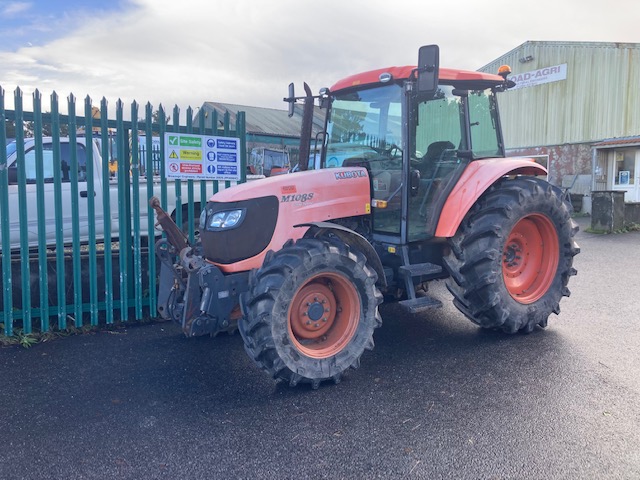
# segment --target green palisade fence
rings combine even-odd
[[[152,195],[158,196],[164,209],[172,214],[177,224],[182,225],[190,240],[194,240],[201,207],[212,194],[232,186],[231,182],[166,180],[164,134],[168,132],[237,137],[240,143],[241,183],[246,181],[246,137],[244,112],[239,112],[234,126],[226,113],[220,130],[215,112],[207,123],[202,115],[198,125],[192,125],[193,110],[189,107],[182,123],[178,106],[172,108],[170,120],[161,104],[155,112],[149,103],[142,108],[134,101],[126,112],[124,103],[118,99],[113,118],[104,97],[96,107],[88,96],[81,103],[71,94],[66,100],[66,114],[60,114],[61,104],[55,91],[50,97],[48,105],[43,105],[41,93],[36,90],[32,97],[32,111],[24,109],[23,92],[18,88],[13,93],[13,110],[6,109],[5,91],[0,87],[0,144],[0,246],[2,251],[1,270],[0,319],[5,335],[11,336],[17,328],[24,333],[89,325],[155,317],[158,266],[155,254],[155,239],[162,234],[156,229],[154,213],[148,203]]]

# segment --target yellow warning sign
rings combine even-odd
[[[177,156],[175,149],[174,151],[172,151],[169,157],[169,158],[176,159],[178,158],[178,154]]]
[[[183,160],[201,161],[202,159],[202,150],[189,150],[181,149],[180,152],[180,158]]]

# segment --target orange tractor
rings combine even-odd
[[[306,85],[306,97],[295,98],[292,84],[289,89],[290,112],[298,99],[305,98],[300,158],[310,158],[310,165],[300,164],[297,172],[236,186],[213,195],[201,213],[199,242],[192,246],[155,201],[158,218],[168,236],[157,245],[162,264],[159,294],[159,313],[180,323],[187,337],[239,329],[249,357],[267,373],[292,385],[309,382],[315,389],[324,380],[338,382],[349,367],[357,368],[364,350],[374,348],[373,333],[382,324],[378,308],[382,301],[397,301],[411,314],[443,305],[426,293],[429,281],[445,280],[456,307],[478,326],[513,333],[546,326],[551,313],[559,314],[561,297],[569,295],[568,279],[577,272],[571,265],[579,249],[573,238],[578,228],[570,217],[571,207],[563,191],[545,181],[546,169],[529,158],[505,158],[496,94],[514,85],[507,80],[508,68],[501,68],[500,75],[440,68],[438,46],[421,47],[418,66],[392,67],[347,77],[314,98]],[[326,110],[326,125],[319,155],[309,155],[313,104],[316,98]]]

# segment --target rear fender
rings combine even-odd
[[[294,227],[310,227],[305,234],[305,238],[319,238],[330,233],[341,239],[344,243],[353,247],[365,255],[368,263],[376,272],[378,276],[377,285],[383,287],[387,287],[386,279],[381,261],[377,253],[371,244],[363,236],[356,232],[341,225],[330,222],[315,222],[297,225]]]
[[[435,234],[438,237],[453,237],[464,217],[482,194],[497,181],[501,178],[508,175],[546,175],[547,171],[542,165],[538,164],[531,158],[495,158],[491,159],[473,161],[468,165],[446,201],[442,210]]]

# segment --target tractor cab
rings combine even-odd
[[[367,168],[371,180],[372,196],[372,234],[388,242],[401,244],[428,239],[434,236],[444,203],[466,167],[472,160],[505,156],[495,94],[504,85],[505,79],[497,75],[437,68],[437,47],[423,47],[436,49],[426,61],[421,54],[422,67],[394,67],[372,71],[349,77],[338,82],[326,94],[328,109],[321,168],[356,166]]]

